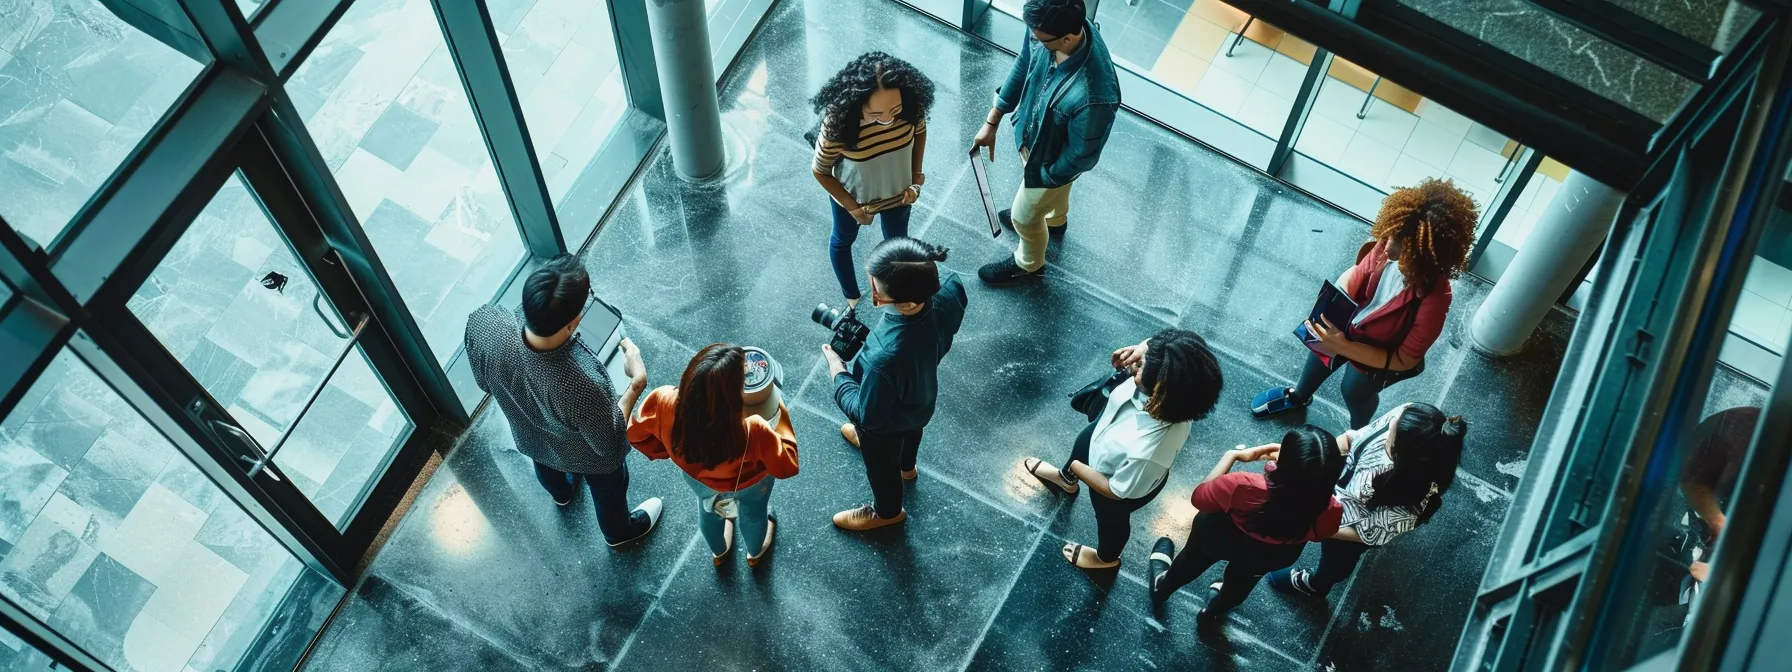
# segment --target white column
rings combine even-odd
[[[1607,236],[1625,194],[1577,172],[1571,172],[1489,295],[1471,319],[1470,344],[1484,354],[1499,356],[1517,353]]]

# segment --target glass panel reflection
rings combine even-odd
[[[129,301],[130,309],[246,431],[274,458],[281,471],[329,518],[341,525],[365,486],[407,435],[411,425],[359,352],[348,350],[352,325],[340,319],[239,176],[231,178]],[[330,370],[345,353],[348,359],[332,374]]]
[[[575,180],[587,169],[627,108],[607,3],[578,0],[486,0],[541,168],[556,206],[564,201]],[[581,241],[568,241],[574,247]]]
[[[0,215],[21,234],[47,248],[199,73],[202,65],[121,21],[94,0],[13,0],[0,3],[0,195]]]
[[[306,568],[73,354],[60,354],[0,426],[0,585],[0,592],[92,655],[119,670],[231,669],[254,648],[276,667],[292,665],[343,589]],[[296,645],[278,646],[272,624],[301,634]]]
[[[1383,192],[1414,185],[1428,177],[1448,179],[1472,196],[1478,206],[1487,207],[1520,150],[1516,143],[1490,129],[1347,60],[1335,57],[1295,146],[1297,150]]]
[[[1402,3],[1462,32],[1659,122],[1666,121],[1695,87],[1692,82],[1590,34],[1524,0],[1398,0]]]
[[[296,72],[288,87],[321,153],[438,360],[445,364],[458,352],[467,314],[492,298],[524,256],[523,244],[429,0],[355,3]]]

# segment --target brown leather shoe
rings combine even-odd
[[[916,480],[918,476],[918,469],[913,469],[909,470],[901,471],[901,475],[904,480]]]
[[[874,506],[866,505],[859,507],[839,512],[833,516],[833,522],[838,528],[854,531],[867,531],[904,522],[906,518],[906,510],[900,511],[896,517],[886,519],[878,517]]]
[[[840,430],[843,437],[849,444],[856,448],[860,448],[860,442],[858,433],[853,423],[846,423],[841,426]]]

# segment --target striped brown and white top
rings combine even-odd
[[[887,126],[868,123],[861,126],[857,147],[851,148],[831,139],[825,126],[818,135],[813,170],[817,173],[836,176],[845,188],[869,213],[902,205],[903,192],[913,184],[913,141],[926,132],[925,120],[912,125],[900,118]]]

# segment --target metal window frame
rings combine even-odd
[[[1612,669],[1663,665],[1662,657],[1623,662],[1637,624],[1634,602],[1662,516],[1660,503],[1675,486],[1684,444],[1701,416],[1723,333],[1741,290],[1743,270],[1783,184],[1780,176],[1792,155],[1792,76],[1784,61],[1792,52],[1792,31],[1773,20],[1770,50],[1749,50],[1748,61],[1724,73],[1666,146],[1650,159],[1650,175],[1640,181],[1654,192],[1631,192],[1601,258],[1596,294],[1575,330],[1527,467],[1457,650],[1455,669]],[[1768,511],[1736,506],[1713,562],[1713,575],[1679,647],[1676,669],[1714,669],[1720,655],[1744,660],[1751,633],[1735,624],[1762,623],[1760,600],[1740,588],[1751,579],[1756,554],[1785,559],[1785,533],[1778,548],[1762,534]],[[1784,406],[1792,395],[1792,366],[1773,388],[1778,405],[1765,414],[1744,469],[1745,481],[1768,497],[1785,478],[1785,451],[1767,450],[1792,422]],[[1550,632],[1538,631],[1530,616],[1541,613],[1529,590],[1548,575],[1565,572],[1575,580],[1574,593]],[[1488,641],[1495,619],[1511,618],[1500,642]],[[1792,520],[1778,520],[1780,529],[1792,530]]]

